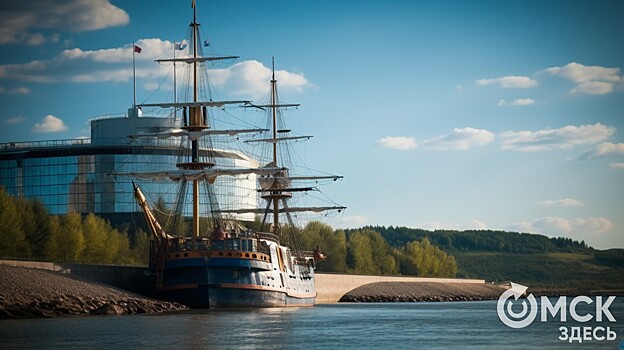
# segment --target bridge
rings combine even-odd
[[[0,265],[34,268],[61,272],[107,284],[141,294],[146,294],[149,281],[144,273],[147,267],[76,264],[72,264],[30,261],[0,260]],[[424,277],[400,276],[358,275],[331,273],[316,273],[317,304],[337,303],[343,295],[356,288],[367,284],[381,282],[433,282],[442,283],[485,284],[483,279],[428,278]]]

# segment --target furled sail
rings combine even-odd
[[[129,138],[135,139],[145,137],[156,137],[161,139],[165,139],[173,137],[178,137],[187,136],[190,140],[194,141],[198,139],[203,136],[212,135],[227,135],[232,136],[244,133],[257,133],[266,131],[266,129],[243,129],[221,130],[210,130],[194,131],[186,130],[179,128],[173,130],[154,133],[142,133],[130,135]]]
[[[278,210],[279,213],[305,212],[311,212],[320,213],[326,211],[332,210],[336,210],[341,211],[347,208],[343,206],[326,206],[324,207],[283,207]],[[266,209],[258,208],[247,208],[245,209],[229,209],[214,211],[212,212],[224,213],[239,214],[250,213],[261,214],[266,213]]]
[[[184,181],[190,181],[201,180],[206,181],[212,184],[220,176],[232,176],[249,174],[266,175],[275,174],[282,170],[281,168],[269,168],[266,167],[262,168],[232,169],[213,169],[191,170],[176,170],[149,172],[136,172],[114,173],[110,175],[121,176],[128,176],[140,179],[147,179],[156,181],[161,180]]]

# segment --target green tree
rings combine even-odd
[[[132,257],[130,253],[130,247],[128,235],[124,232],[120,232],[114,229],[111,229],[107,237],[107,244],[110,253],[105,263],[128,263],[132,261]]]
[[[82,219],[80,214],[74,212],[70,212],[62,216],[61,221],[62,233],[59,238],[58,244],[59,256],[63,261],[76,262],[80,262],[85,245],[85,242],[82,225]]]
[[[301,243],[304,250],[311,251],[319,247],[321,251],[327,258],[317,265],[317,271],[346,272],[347,270],[346,260],[347,252],[346,237],[343,231],[337,232],[333,230],[331,226],[317,221],[314,221],[307,224],[301,234]]]
[[[32,257],[37,258],[43,258],[45,246],[50,234],[50,217],[47,210],[41,201],[37,199],[31,199],[29,200],[20,200],[21,204],[22,226],[23,228],[32,250]]]
[[[399,272],[397,263],[395,258],[392,254],[392,250],[384,238],[377,231],[371,230],[365,230],[366,234],[369,236],[371,248],[373,255],[373,260],[377,268],[377,274],[396,274]]]
[[[413,241],[406,244],[403,249],[402,254],[403,254],[401,270],[402,273],[427,277],[454,277],[457,273],[457,265],[454,257],[449,255],[430,243],[428,237],[424,237],[421,241]]]
[[[322,237],[324,244],[321,248],[321,251],[326,255],[326,259],[318,265],[320,271],[343,272],[348,272],[347,261],[347,248],[346,235],[344,231],[331,231],[331,232],[321,231],[323,233]]]
[[[350,272],[361,274],[376,274],[378,271],[373,259],[373,251],[371,245],[371,239],[365,232],[357,231],[349,236],[347,251],[347,262]]]
[[[89,263],[99,263],[112,262],[109,256],[109,249],[107,246],[107,237],[110,231],[109,227],[106,227],[105,222],[100,218],[91,213],[84,218],[82,222],[84,237],[84,253],[82,262]]]
[[[23,217],[20,213],[21,206],[17,200],[5,192],[4,188],[0,188],[0,257],[29,257],[31,252],[27,237],[23,229],[22,222]]]
[[[141,229],[138,229],[135,235],[134,244],[133,242],[132,249],[133,263],[138,264],[148,264],[149,260],[150,240],[150,235]]]
[[[43,253],[44,258],[51,261],[59,261],[63,260],[63,258],[60,245],[61,245],[61,241],[62,229],[61,220],[60,216],[50,216],[49,219],[49,230],[50,232],[47,240],[45,243]]]

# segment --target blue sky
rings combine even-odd
[[[427,228],[478,229],[504,229],[581,239],[598,248],[624,247],[624,48],[623,1],[307,1],[197,1],[202,31],[215,51],[242,57],[230,65],[219,66],[214,84],[223,97],[261,98],[266,91],[271,56],[275,56],[282,99],[303,104],[296,114],[295,125],[316,136],[306,144],[304,152],[308,165],[346,176],[338,191],[327,194],[349,209],[329,222],[335,226],[396,225]],[[134,41],[144,49],[137,57],[137,100],[146,101],[167,73],[152,60],[170,56],[172,42],[184,38],[190,19],[190,1],[62,1],[3,2],[0,13],[0,142],[88,137],[87,120],[100,115],[124,113],[132,103],[131,46]]]

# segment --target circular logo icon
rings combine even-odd
[[[497,304],[497,312],[499,318],[506,326],[517,329],[526,327],[534,321],[537,315],[538,307],[535,297],[531,294],[524,300],[518,301],[518,299],[526,291],[527,287],[515,284],[512,283],[512,288],[504,292],[499,298]],[[522,311],[516,311],[513,309],[514,301],[522,306]]]

